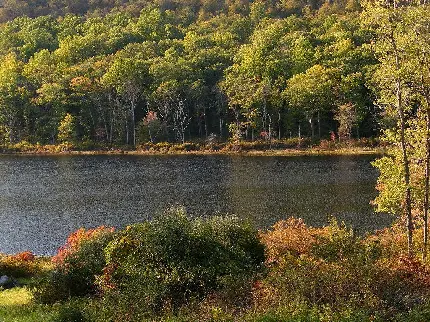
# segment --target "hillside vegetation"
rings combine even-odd
[[[381,116],[373,101],[371,78],[378,61],[372,48],[375,35],[370,28],[361,24],[361,6],[355,1],[241,1],[34,1],[5,1],[0,4],[0,19],[4,21],[0,28],[0,143],[6,146],[22,142],[46,144],[77,144],[89,148],[100,145],[133,147],[146,142],[183,142],[187,140],[218,141],[305,137],[315,138],[376,136],[379,132]]]

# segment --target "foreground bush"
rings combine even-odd
[[[34,290],[35,299],[40,302],[45,303],[52,303],[58,301],[64,300],[71,296],[82,296],[95,293],[97,289],[95,283],[95,276],[101,274],[105,264],[104,250],[106,246],[114,237],[114,233],[112,228],[101,227],[88,230],[80,229],[70,235],[65,245],[59,249],[58,253],[52,259],[55,269],[41,279]]]
[[[26,251],[15,255],[4,255],[0,254],[0,276],[5,275],[16,278],[29,277],[35,274],[39,271],[39,266],[36,262],[36,257],[30,252]]]
[[[426,265],[417,259],[405,257],[393,252],[394,244],[399,241],[399,235],[393,233],[389,230],[367,237],[361,237],[354,235],[353,231],[333,221],[328,227],[314,228],[306,226],[301,220],[290,219],[277,223],[272,229],[261,236],[263,242],[266,246],[268,254],[266,263],[268,270],[268,275],[257,286],[254,291],[256,309],[263,311],[267,308],[288,307],[297,301],[305,303],[309,307],[315,307],[336,312],[356,312],[373,319],[379,318],[383,321],[393,319],[398,313],[410,311],[419,306],[425,305],[430,295],[430,271]]]
[[[257,273],[261,271],[264,260],[264,248],[258,238],[257,230],[233,217],[214,217],[206,220],[200,219],[190,219],[181,209],[167,212],[154,221],[131,226],[117,235],[106,249],[107,264],[100,282],[104,292],[105,308],[114,307],[114,321],[126,316],[135,321],[145,317],[149,313],[159,313],[166,309],[174,311],[191,300],[202,298],[212,292],[221,290],[228,292],[231,288],[235,297],[246,294],[245,289],[250,286]]]

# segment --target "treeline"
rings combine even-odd
[[[190,139],[225,138],[242,139],[300,137],[327,137],[335,131],[340,137],[371,136],[378,132],[378,115],[368,80],[377,61],[372,51],[373,33],[360,25],[359,5],[355,2],[281,1],[190,1],[134,2],[60,1],[41,1],[26,5],[30,10],[8,15],[9,10],[20,8],[20,1],[2,1],[3,21],[20,15],[0,26],[0,143],[11,144],[24,140],[31,143],[92,142],[116,145],[166,141],[182,142]],[[30,18],[22,14],[36,16],[41,13],[49,15]]]
[[[42,15],[63,16],[67,14],[85,15],[90,16],[108,14],[112,9],[125,11],[135,16],[139,14],[141,10],[149,5],[158,7],[162,10],[174,11],[178,14],[186,14],[190,19],[194,20],[202,16],[207,17],[222,14],[241,14],[246,15],[250,13],[254,0],[38,0],[34,1],[18,0],[0,0],[0,22],[6,22],[22,16],[26,16],[34,18]],[[353,11],[359,8],[359,1],[355,0],[336,0],[328,2],[320,0],[267,0],[261,2],[271,15],[284,17],[293,14],[300,14],[305,7],[307,11],[320,9],[334,11]]]

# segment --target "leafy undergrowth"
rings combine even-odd
[[[111,153],[115,154],[128,153],[155,154],[210,153],[224,154],[239,153],[247,153],[254,154],[263,153],[268,154],[276,152],[296,152],[319,153],[324,152],[328,153],[341,152],[353,154],[357,152],[372,151],[379,148],[383,148],[379,140],[370,138],[354,139],[342,141],[322,140],[317,140],[313,141],[308,138],[291,138],[287,139],[257,140],[253,141],[223,142],[219,141],[203,140],[191,142],[179,143],[162,142],[154,143],[149,142],[139,144],[135,147],[129,146],[112,146],[89,142],[67,142],[48,145],[34,144],[24,141],[9,145],[0,145],[0,152],[5,153],[53,154],[66,153]]]
[[[417,258],[410,258],[403,253],[405,246],[403,226],[395,225],[368,236],[356,236],[352,230],[334,221],[322,228],[309,227],[301,220],[292,218],[275,224],[270,230],[258,232],[249,224],[232,217],[217,217],[210,219],[191,219],[182,209],[173,209],[152,221],[134,225],[119,231],[104,227],[88,230],[81,229],[71,235],[65,245],[53,259],[50,265],[28,254],[0,257],[0,266],[25,276],[28,286],[0,291],[0,321],[259,321],[263,322],[276,321],[386,321],[407,322],[430,321],[430,265]],[[419,246],[421,236],[417,235],[416,245]]]

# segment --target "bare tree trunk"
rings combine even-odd
[[[424,193],[423,216],[424,225],[423,230],[423,252],[422,257],[425,262],[427,258],[428,246],[428,215],[429,205],[430,183],[430,91],[425,85],[424,72],[421,76],[421,91],[425,101],[426,109],[426,131],[425,135],[426,145],[425,168],[425,189]],[[428,61],[428,54],[423,47],[420,63],[422,67],[429,68]],[[429,72],[430,68],[426,71]]]
[[[112,97],[110,92],[109,94],[108,97],[109,106],[110,105],[113,107],[110,114],[111,114],[110,130],[109,135],[109,143],[112,144],[113,140],[113,133],[115,120],[116,116],[115,109],[115,102],[112,101]]]
[[[429,201],[430,179],[429,181],[430,173],[430,108],[427,102],[426,117],[427,117],[426,124],[426,146],[425,169],[425,186],[423,212],[424,229],[423,234],[423,260],[426,260],[427,256],[428,242],[428,215]]]
[[[396,82],[396,98],[397,110],[399,118],[400,124],[400,137],[403,160],[404,178],[406,187],[405,196],[405,212],[407,223],[408,252],[409,256],[413,256],[413,223],[411,203],[410,173],[410,162],[407,153],[407,149],[405,137],[406,124],[403,108],[403,102],[401,88],[401,82],[399,78]],[[398,67],[398,56],[396,56],[396,64]]]
[[[125,121],[125,125],[126,137],[126,144],[129,145],[129,130],[128,121],[126,117]]]
[[[101,111],[103,123],[104,128],[105,132],[105,135],[106,141],[109,141],[109,133],[108,122],[107,122],[105,113],[102,112],[104,111]]]
[[[281,114],[279,110],[278,112],[278,140],[282,139],[281,138]]]
[[[269,148],[272,149],[272,137],[271,128],[272,122],[272,118],[270,114],[268,114],[269,122],[268,128],[269,138]]]
[[[404,114],[403,110],[401,106],[401,93],[398,93],[398,112],[400,121],[401,131],[400,135],[401,141],[401,146],[403,158],[404,178],[406,187],[405,196],[405,211],[407,222],[408,248],[408,252],[409,256],[413,256],[413,222],[411,204],[411,197],[410,178],[409,159],[407,155],[407,149],[405,139],[405,125]],[[397,91],[399,92],[399,88]]]
[[[206,106],[204,106],[203,111],[204,115],[203,113],[204,119],[205,133],[205,137],[207,140],[208,136],[208,128],[207,119],[206,110]]]
[[[320,112],[318,109],[317,115],[318,131],[318,138],[321,138],[321,131],[320,116]]]
[[[313,118],[312,115],[309,119],[309,121],[311,129],[311,138],[313,141],[314,137],[314,129]]]
[[[135,108],[136,104],[134,100],[132,100],[131,103],[131,115],[132,127],[133,143],[134,148],[136,145],[136,133],[135,116]]]

